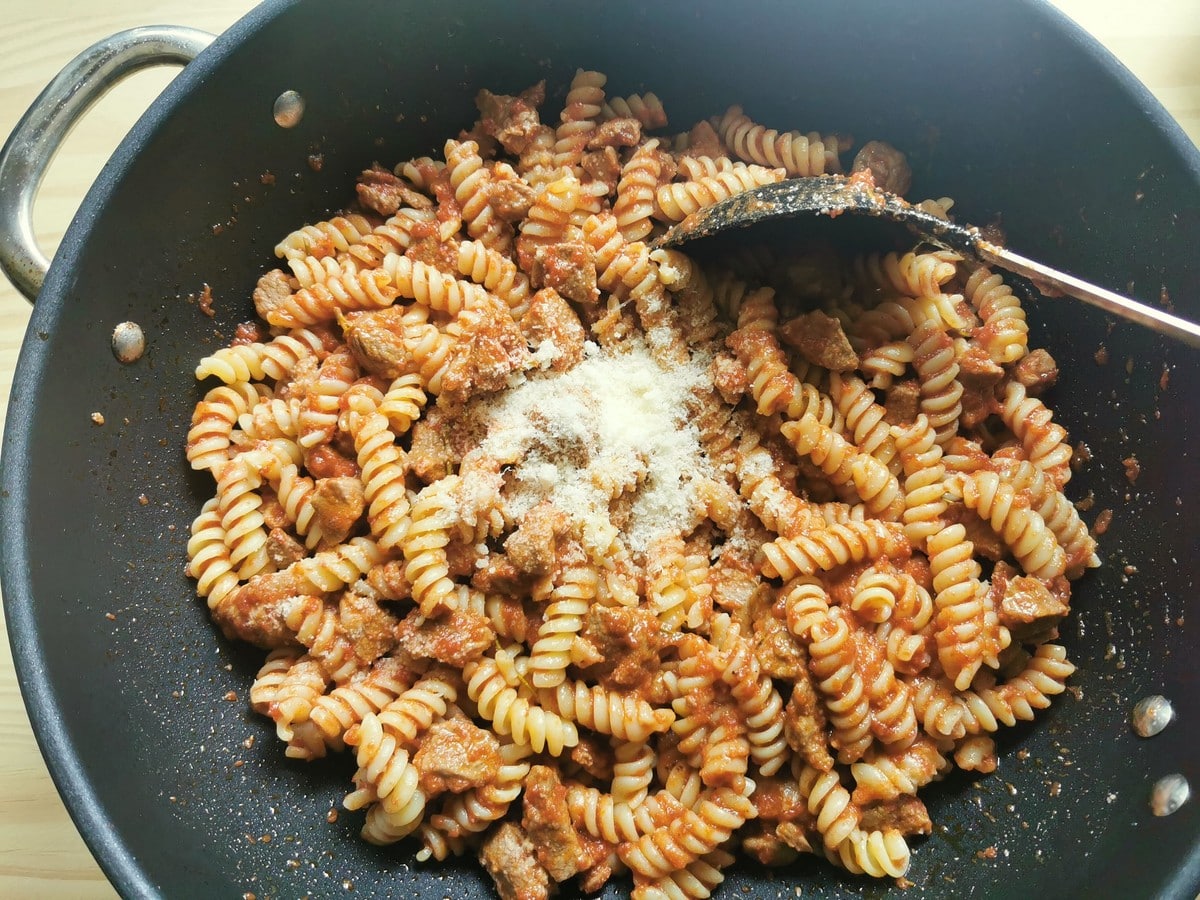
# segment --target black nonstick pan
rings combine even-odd
[[[1200,155],[1148,93],[1098,45],[1042,2],[796,3],[494,3],[301,0],[263,4],[190,63],[125,140],[87,197],[40,290],[14,384],[4,441],[0,509],[5,610],[25,700],[52,773],[84,837],[121,893],[137,897],[490,896],[493,888],[473,863],[415,864],[408,844],[382,850],[359,841],[356,815],[333,817],[353,768],[348,756],[305,765],[285,759],[270,722],[249,712],[245,695],[263,653],[221,639],[183,572],[188,526],[211,489],[188,469],[182,450],[190,413],[202,390],[191,375],[197,358],[226,342],[252,311],[249,294],[278,237],[345,204],[362,167],[430,152],[473,121],[476,89],[516,92],[540,78],[564,86],[577,66],[602,70],[621,94],[653,89],[677,123],[691,123],[741,101],[762,120],[882,138],[910,152],[916,197],[952,195],[961,222],[1001,221],[1013,249],[1194,319],[1200,314]],[[952,777],[926,791],[935,834],[915,844],[908,897],[1194,897],[1200,888],[1200,806],[1192,800],[1166,818],[1149,810],[1152,784],[1171,773],[1200,784],[1200,609],[1197,605],[1200,355],[1062,298],[1031,305],[1031,344],[1049,348],[1063,372],[1049,402],[1092,459],[1070,483],[1073,497],[1095,497],[1086,520],[1113,511],[1100,546],[1105,565],[1080,581],[1062,639],[1078,668],[1069,691],[1033,724],[1004,735],[1000,770],[986,778]],[[815,860],[771,872],[740,863],[721,890],[724,896],[813,897],[902,895],[894,885],[851,878]],[[1140,739],[1128,725],[1132,705],[1150,693],[1169,697],[1177,718],[1158,738]],[[139,323],[147,341],[142,359],[124,366],[112,354],[111,332],[123,320]],[[305,99],[303,119],[284,129],[271,114],[277,97],[290,89]],[[209,284],[216,317],[205,316],[194,299]],[[1131,483],[1122,461],[1134,455],[1142,473]]]

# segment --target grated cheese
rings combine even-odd
[[[547,499],[578,523],[585,549],[600,563],[610,553],[617,533],[609,514],[611,500],[629,493],[628,517],[621,539],[632,554],[643,554],[656,537],[694,530],[704,515],[697,493],[698,483],[717,476],[701,448],[697,429],[690,420],[689,405],[695,391],[711,385],[704,359],[668,368],[660,366],[641,337],[610,351],[587,343],[583,362],[564,373],[532,372],[523,382],[499,394],[474,400],[466,412],[467,426],[480,438],[479,453],[506,468],[502,493],[507,518],[518,521],[535,506]]]

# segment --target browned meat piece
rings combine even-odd
[[[494,94],[485,89],[478,92],[475,103],[480,113],[479,124],[483,132],[494,137],[508,153],[518,155],[524,150],[541,125],[537,109],[545,98],[545,82],[541,81],[516,96]]]
[[[351,476],[343,477],[317,478],[312,496],[314,519],[320,528],[326,544],[339,544],[345,539],[363,513],[365,506],[364,492],[361,479]]]
[[[902,195],[908,191],[911,186],[912,173],[904,154],[890,145],[881,141],[868,141],[858,152],[851,167],[852,173],[869,169],[874,178],[875,185],[883,190]]]
[[[277,528],[286,530],[293,524],[286,511],[279,502],[277,496],[265,484],[262,490],[262,505],[260,509],[266,528],[271,529]]]
[[[562,882],[584,869],[583,849],[571,820],[567,802],[567,790],[560,780],[556,769],[541,765],[533,765],[525,779],[522,826],[535,849],[538,860],[556,882]]]
[[[776,822],[793,821],[799,820],[806,825],[809,814],[806,802],[799,789],[799,785],[794,778],[779,778],[768,776],[756,776],[755,781],[756,787],[751,799],[755,803],[760,819]]]
[[[341,631],[354,648],[356,657],[364,664],[372,662],[390,651],[397,641],[395,635],[398,619],[379,605],[377,595],[366,585],[342,592],[338,610],[338,620]]]
[[[257,342],[263,342],[271,339],[264,323],[255,321],[238,323],[230,346],[242,346]]]
[[[532,295],[529,308],[520,323],[529,343],[537,347],[549,340],[556,352],[550,366],[553,371],[567,371],[582,361],[584,346],[587,335],[576,313],[553,288],[545,288]]]
[[[392,171],[374,163],[371,168],[364,170],[361,174],[356,185],[356,190],[360,203],[364,206],[384,216],[393,216],[401,206],[428,210],[433,205],[429,198],[411,189],[405,181],[395,175]]]
[[[991,415],[999,412],[1000,405],[995,396],[994,388],[990,385],[981,385],[965,383],[961,399],[962,410],[960,423],[962,428],[972,428],[982,423]]]
[[[430,235],[415,241],[409,246],[404,255],[414,261],[423,262],[440,271],[457,275],[458,249],[455,243],[441,241],[437,235]]]
[[[418,609],[413,609],[395,629],[397,645],[396,655],[406,662],[432,659],[460,668],[483,654],[495,642],[495,633],[487,618],[467,610],[458,610],[438,619],[427,619],[421,616]]]
[[[1008,549],[1002,538],[991,528],[990,524],[984,521],[973,514],[951,507],[947,514],[948,516],[959,515],[959,519],[967,531],[967,539],[971,541],[974,546],[975,553],[992,560],[999,560],[1008,554]]]
[[[615,148],[610,146],[584,153],[581,160],[581,167],[594,181],[601,182],[614,188],[619,181],[621,166],[620,158]]]
[[[264,319],[286,302],[293,292],[288,276],[281,269],[273,269],[260,277],[252,296],[257,314]]]
[[[594,304],[599,298],[595,260],[595,252],[589,245],[582,242],[564,242],[540,248],[531,271],[534,282],[555,290],[565,299],[582,304]]]
[[[1031,351],[1018,362],[1012,371],[1016,381],[1026,388],[1027,392],[1033,396],[1038,395],[1056,383],[1058,376],[1058,369],[1055,359],[1045,350],[1040,348]]]
[[[636,118],[614,118],[601,123],[587,145],[590,150],[607,147],[634,147],[641,141],[642,131],[641,123]]]
[[[1015,640],[1038,630],[1029,626],[1056,626],[1069,612],[1069,605],[1040,579],[1017,574],[1017,570],[1002,560],[994,568],[990,582],[990,592],[997,611],[1000,623],[1011,630]]]
[[[815,825],[806,828],[795,822],[784,822],[776,828],[776,836],[790,847],[799,853],[816,853],[810,841],[810,835],[815,829]],[[821,843],[818,838],[816,846],[820,847]]]
[[[489,393],[503,389],[514,372],[524,371],[532,365],[532,358],[524,337],[505,304],[495,297],[489,297],[490,308],[481,312],[480,318],[468,337],[457,344],[451,361],[443,378],[441,397],[452,403],[463,403],[472,396]]]
[[[453,423],[448,421],[448,413],[435,406],[427,410],[422,418],[413,424],[411,431],[411,444],[408,457],[409,470],[425,483],[430,483],[445,477],[451,472],[451,466],[457,465],[460,458],[450,443],[450,431]]]
[[[733,356],[725,352],[720,352],[714,357],[710,367],[710,372],[714,385],[724,401],[731,405],[736,405],[749,388],[749,380],[746,368]]]
[[[521,222],[527,215],[536,195],[535,189],[527,183],[506,163],[498,163],[493,166],[492,173],[493,177],[487,188],[489,202],[497,216],[504,221],[511,223]]]
[[[305,451],[304,456],[304,464],[310,475],[317,479],[330,478],[357,478],[360,473],[357,463],[340,453],[334,448],[327,444],[320,444]]]
[[[420,788],[429,798],[448,790],[460,794],[471,788],[492,784],[498,774],[501,762],[499,742],[492,733],[477,726],[465,717],[456,717],[435,722],[424,736],[420,748],[412,759],[419,774]]]
[[[978,386],[983,387],[996,385],[1004,376],[1004,370],[990,359],[989,355],[982,347],[975,344],[970,344],[965,352],[959,357],[958,362],[960,368],[959,379],[964,382],[964,386]]]
[[[551,571],[556,561],[556,543],[558,538],[566,532],[569,527],[567,516],[547,500],[530,509],[518,527],[503,543],[508,558],[520,573],[535,575],[545,575]]]
[[[707,580],[713,589],[712,594],[714,604],[728,611],[736,611],[748,604],[758,588],[759,583],[755,573],[753,559],[739,553],[731,544],[727,544],[720,556],[711,566]]]
[[[828,750],[825,713],[820,699],[810,680],[806,677],[796,680],[791,697],[784,710],[784,733],[787,744],[811,766],[823,772],[831,771],[834,761]]]
[[[803,646],[794,639],[784,622],[772,613],[768,596],[761,591],[750,605],[755,653],[763,672],[773,678],[793,680],[804,677],[807,668],[807,654]]]
[[[752,859],[765,866],[778,866],[787,865],[795,861],[798,855],[796,850],[774,834],[767,831],[762,830],[742,838],[741,846],[743,852]]]
[[[404,310],[398,306],[380,310],[350,313],[344,317],[344,334],[351,353],[362,368],[371,373],[391,380],[416,369],[416,365],[403,339],[403,328],[401,322]]]
[[[492,877],[501,900],[549,900],[549,877],[545,868],[538,862],[533,844],[519,826],[511,822],[503,822],[487,836],[480,847],[479,856],[480,862]]]
[[[582,847],[582,855],[584,863],[578,882],[580,891],[586,894],[592,894],[600,891],[613,875],[613,862],[616,858],[615,846],[581,831],[579,837]]]
[[[920,389],[918,381],[914,379],[906,379],[894,383],[887,392],[884,405],[886,410],[885,420],[890,424],[897,425],[904,425],[912,423],[916,418],[919,411],[920,395]]]
[[[709,122],[701,121],[694,126],[689,133],[688,144],[686,155],[696,157],[705,157],[716,158],[727,154],[726,148],[715,130]]]
[[[636,607],[605,607],[594,604],[590,607],[580,634],[580,639],[592,645],[604,661],[588,668],[588,677],[598,679],[605,687],[628,690],[639,690],[649,683],[665,642],[660,623],[655,615],[647,609]]]
[[[481,566],[477,566],[470,585],[486,594],[522,594],[528,592],[523,587],[527,582],[527,576],[517,568],[507,556],[502,554],[490,554]]]
[[[856,368],[859,362],[838,320],[819,310],[813,310],[790,320],[780,327],[779,334],[783,343],[796,348],[803,357],[810,362],[833,371],[843,372]]]
[[[266,547],[267,554],[276,569],[283,569],[307,555],[306,548],[281,527],[272,527],[269,532]]]
[[[932,824],[924,803],[918,796],[906,795],[863,809],[860,826],[864,831],[885,830],[895,830],[904,835],[920,834],[927,835],[932,832]]]
[[[478,558],[474,543],[469,543],[453,538],[446,547],[448,575],[456,581],[463,581],[470,577],[475,571],[475,563]]]
[[[295,591],[278,595],[274,590],[261,590],[253,579],[248,583],[224,598],[212,612],[213,618],[227,638],[242,640],[262,648],[268,649],[295,644],[295,633],[287,627],[280,605]],[[318,604],[322,602],[319,598],[309,598]],[[265,589],[271,585],[261,585]]]
[[[614,757],[609,743],[598,738],[581,734],[578,745],[571,750],[570,758],[592,777],[602,782],[611,780],[613,776],[613,769]]]

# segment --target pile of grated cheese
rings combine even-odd
[[[619,538],[633,555],[645,553],[656,536],[691,532],[704,518],[704,504],[698,495],[698,485],[717,476],[701,447],[698,430],[690,419],[696,391],[711,387],[707,363],[702,357],[666,369],[655,360],[642,337],[636,337],[611,350],[588,342],[582,362],[564,373],[536,372],[503,392],[474,401],[465,413],[468,427],[482,438],[478,451],[506,468],[502,495],[507,519],[519,521],[530,509],[547,499],[579,524],[585,550],[599,563],[610,552],[619,532],[610,520],[610,503],[621,494],[630,494],[628,514]]]

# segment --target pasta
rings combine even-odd
[[[571,878],[587,893],[627,870],[639,899],[713,896],[736,847],[772,865],[812,852],[855,874],[901,879],[910,865],[909,838],[932,830],[919,791],[954,768],[987,773],[997,767],[996,730],[1030,720],[1064,690],[1074,668],[1055,639],[1075,580],[1099,564],[1095,542],[1066,492],[1072,448],[1040,392],[1053,378],[1029,379],[1017,363],[1034,354],[1022,305],[1000,276],[938,249],[848,255],[754,246],[717,262],[654,246],[668,225],[728,195],[790,176],[840,172],[848,138],[765,128],[736,106],[676,137],[662,135],[667,113],[654,93],[607,97],[605,75],[580,69],[554,117],[543,117],[544,84],[513,97],[480,92],[480,120],[431,156],[364,171],[355,207],[287,234],[251,296],[260,321],[197,363],[196,378],[213,383],[194,409],[185,449],[190,467],[213,478],[188,540],[188,571],[222,631],[270,651],[250,689],[251,708],[271,719],[288,757],[304,761],[349,751],[358,765],[344,802],[367,841],[386,845],[412,836],[422,863],[476,853],[504,897],[540,898]],[[910,181],[902,154],[872,141],[853,175],[891,186]]]

